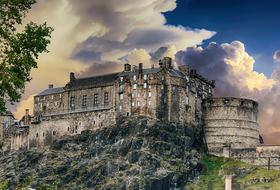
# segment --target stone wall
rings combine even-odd
[[[32,124],[29,132],[30,146],[41,146],[49,143],[53,140],[67,135],[75,135],[80,133],[85,130],[95,130],[102,127],[106,127],[112,125],[116,123],[116,118],[115,111],[109,108],[107,109],[102,109],[97,111],[79,112],[72,113],[68,114],[63,114],[44,117],[44,119],[41,123],[37,124]]]
[[[259,133],[257,115],[258,113],[257,104],[255,101],[251,100],[235,98],[210,98],[205,101],[203,105],[204,107],[204,114],[205,130],[206,142],[210,153],[222,154],[221,149],[226,146],[230,146],[232,148],[255,148],[259,143]]]
[[[262,145],[254,148],[232,149],[230,152],[230,157],[234,158],[241,161],[255,165],[270,169],[275,169],[279,170],[280,168],[280,146],[278,145]]]

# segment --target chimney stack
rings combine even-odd
[[[49,84],[48,87],[50,89],[54,88],[54,85],[53,84]]]
[[[70,82],[74,81],[76,79],[75,76],[74,72],[70,72]]]
[[[125,64],[124,65],[124,71],[128,72],[131,71],[131,65],[127,63]]]
[[[143,72],[143,63],[139,63],[139,74],[142,74]]]

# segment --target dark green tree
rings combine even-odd
[[[49,28],[46,23],[39,25],[32,22],[24,26],[24,30],[20,32],[17,31],[17,27],[22,24],[22,19],[26,16],[27,12],[31,9],[32,5],[36,3],[36,0],[0,0],[0,113],[6,111],[6,103],[10,102],[12,104],[19,101],[24,90],[25,83],[31,80],[30,73],[33,68],[37,68],[37,61],[39,53],[47,52],[47,46],[50,42],[51,34],[53,30],[50,26]]]

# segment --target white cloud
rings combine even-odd
[[[280,62],[280,50],[278,50],[276,51],[275,52],[273,56],[273,58],[276,62]]]

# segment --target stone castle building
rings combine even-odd
[[[122,72],[83,78],[76,78],[74,73],[70,73],[69,82],[63,87],[56,88],[52,85],[34,97],[34,115],[30,116],[28,110],[22,120],[25,121],[15,131],[11,140],[11,150],[26,149],[33,146],[43,146],[55,139],[78,134],[85,130],[92,130],[116,124],[119,118],[130,116],[143,116],[166,122],[175,123],[191,126],[195,128],[202,127],[205,134],[205,139],[209,153],[216,155],[236,158],[254,164],[266,166],[268,162],[275,168],[280,168],[280,146],[265,146],[261,145],[258,122],[258,103],[252,100],[226,97],[214,98],[213,93],[215,85],[213,81],[205,78],[187,66],[173,67],[171,58],[167,57],[159,61],[159,67],[143,68],[143,63],[136,66],[125,64]]]

